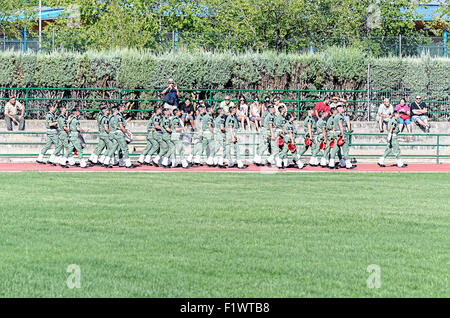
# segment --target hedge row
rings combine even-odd
[[[263,89],[267,92],[273,89],[346,90],[367,90],[367,68],[370,63],[370,90],[429,90],[434,92],[425,95],[425,99],[448,100],[450,65],[450,59],[425,57],[417,58],[369,58],[361,50],[350,48],[329,48],[328,50],[315,54],[295,54],[255,53],[235,54],[198,52],[155,55],[149,52],[130,50],[79,53],[67,52],[54,52],[50,54],[20,54],[13,52],[0,52],[0,87],[14,87],[121,88],[125,89],[162,88],[170,77],[175,79],[179,87],[196,89],[207,88]],[[88,91],[62,92],[48,90],[30,93],[35,96],[57,98],[87,98],[91,97],[117,98],[116,93],[104,93]],[[122,98],[158,98],[157,94],[136,91],[125,94]],[[341,96],[355,100],[368,98],[364,93],[354,93]],[[305,99],[316,99],[321,97],[319,93],[310,93],[300,96]],[[150,103],[142,102],[133,106],[141,108],[150,108]],[[88,102],[81,105],[85,107],[97,107],[98,103]],[[283,98],[296,100],[296,94],[284,94]],[[212,99],[221,99],[225,93],[216,93]],[[0,97],[5,97],[9,92],[1,89]],[[46,103],[40,101],[32,105],[36,107]]]

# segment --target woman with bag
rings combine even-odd
[[[406,102],[405,98],[400,99],[400,103],[396,105],[395,110],[399,112],[400,116],[398,119],[399,127],[400,132],[404,131],[403,130],[404,125],[406,125],[407,133],[411,133],[410,109]]]

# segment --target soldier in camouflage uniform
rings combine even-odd
[[[151,157],[155,152],[153,152],[152,155],[149,154],[156,149],[158,147],[158,143],[155,140],[153,136],[154,125],[154,121],[155,113],[152,113],[147,123],[147,138],[146,136],[147,143],[146,147],[140,155],[138,159],[138,163],[142,165],[147,165],[151,166]],[[156,107],[155,110],[156,112]]]
[[[74,108],[72,111],[72,115],[69,119],[68,123],[68,127],[70,131],[69,139],[71,144],[76,151],[78,156],[79,162],[81,168],[87,168],[87,164],[83,157],[83,148],[79,136],[81,132],[87,132],[89,131],[84,129],[80,128],[79,117],[80,113],[78,109]],[[65,153],[65,157],[71,155],[73,149],[68,149],[67,153]],[[71,165],[73,164],[69,162]],[[64,163],[65,165],[65,158]]]
[[[47,139],[46,143],[42,149],[36,161],[41,164],[45,164],[43,157],[46,153],[52,146],[52,145],[56,148],[58,144],[58,129],[57,122],[55,114],[56,106],[52,105],[48,107],[48,111],[46,115],[45,124],[47,131]],[[49,163],[52,165],[56,165],[55,161],[56,157],[54,153],[50,156]]]
[[[286,122],[284,128],[285,136],[284,134],[283,143],[284,141],[283,147],[280,153],[280,157],[282,158],[283,162],[283,167],[285,168],[289,167],[288,155],[289,149],[289,144],[296,145],[295,140],[297,133],[294,123],[295,117],[291,114],[287,114],[286,118]],[[292,150],[292,157],[294,162],[297,166],[300,169],[304,168],[304,165],[300,158],[297,151],[297,146],[293,152]]]
[[[265,124],[265,120],[269,114],[269,107],[270,105],[273,109],[273,105],[272,107],[269,102],[265,105],[267,106],[261,116],[261,127],[259,135],[259,142],[253,161],[253,163],[257,166],[265,165],[264,164],[262,160],[262,157],[269,148],[270,144],[270,142],[269,135],[270,137],[270,132],[268,128]]]
[[[313,117],[314,113],[314,109],[308,106],[307,111],[308,114],[304,121],[304,125],[305,137],[311,140],[311,144],[308,146],[305,144],[302,149],[299,153],[299,156],[303,156],[309,148],[312,155],[309,164],[312,166],[316,166],[319,164],[319,160],[317,159],[317,155],[319,151],[318,147],[317,136],[317,127],[316,122]]]
[[[162,133],[163,135],[162,126],[163,116],[161,107],[157,107],[155,110],[155,115],[153,118],[153,138],[157,145],[157,147],[155,147],[155,150],[150,150],[150,154],[151,156],[153,151],[156,156],[152,158],[153,164],[157,167],[159,166],[161,158],[159,154],[161,150],[163,143],[166,144],[165,143],[162,139]]]
[[[181,137],[184,130],[184,126],[181,118],[182,112],[178,109],[173,109],[173,115],[171,122],[171,128],[172,132],[171,139],[174,144],[174,151],[172,157],[172,167],[177,167],[180,163],[184,169],[189,168],[188,162],[185,158],[184,153],[184,148]]]
[[[122,113],[125,109],[125,106],[121,105],[120,107],[117,105],[113,105],[113,115],[110,119],[109,125],[110,133],[109,135],[113,137],[112,141],[111,148],[105,158],[105,163],[110,163],[107,167],[111,169],[111,159],[118,148],[122,151],[124,162],[126,168],[135,168],[136,166],[131,163],[129,156],[128,147],[125,136],[131,137],[131,133],[126,129],[126,122],[123,117]]]
[[[237,131],[239,127],[239,123],[236,114],[236,106],[232,106],[234,107],[230,107],[230,114],[227,118],[225,123],[226,133],[226,143],[225,147],[226,151],[226,155],[228,163],[228,167],[230,168],[234,167],[235,164],[232,158],[231,153],[231,149],[233,148],[234,153],[236,160],[237,165],[239,169],[244,169],[249,166],[244,165],[241,159],[240,160],[240,155],[237,136]]]
[[[98,163],[103,164],[105,157],[105,155],[100,156],[104,149],[106,154],[109,147],[111,147],[109,135],[109,108],[105,105],[100,106],[100,112],[98,115],[97,120],[99,135],[99,141],[95,149],[88,160],[89,163],[96,164]]]
[[[67,124],[67,119],[66,115],[67,111],[65,105],[59,105],[58,108],[60,113],[57,118],[58,134],[58,144],[56,148],[54,153],[56,157],[56,162],[60,164],[62,168],[67,168],[66,164],[62,162],[64,157],[62,155],[63,148],[65,153],[74,147],[69,144],[69,135],[68,135],[70,131]]]
[[[226,156],[225,146],[226,140],[226,133],[225,124],[226,120],[225,113],[223,108],[218,108],[217,111],[218,115],[214,123],[215,129],[214,133],[215,143],[214,164],[223,169],[226,168],[224,164],[224,160]],[[220,150],[223,152],[219,155]]]
[[[327,125],[328,113],[327,111],[318,111],[319,119],[316,124],[317,128],[317,135],[318,133],[317,141],[319,145],[322,143],[325,145],[324,154],[320,160],[320,164],[322,167],[327,165],[326,152],[326,146],[328,142],[327,132],[326,125]],[[320,148],[318,145],[318,150],[320,153]]]
[[[203,118],[206,114],[206,108],[199,105],[198,110],[198,114],[194,122],[195,127],[195,131],[192,137],[192,149],[191,154],[187,160],[193,164],[191,165],[196,165],[201,166],[201,154],[204,152],[202,138],[203,140],[203,135],[202,124]]]
[[[328,167],[329,160],[330,160],[331,149],[331,144],[336,142],[334,139],[334,119],[338,112],[337,113],[337,108],[331,105],[330,110],[330,117],[328,117],[326,124],[327,141],[326,146],[323,157],[320,163],[321,167],[325,168]]]
[[[275,140],[271,142],[272,155],[278,168],[282,168],[283,164],[282,160],[279,155],[280,153],[280,147],[276,141],[279,137],[283,139],[284,137],[284,128],[286,121],[285,117],[287,112],[286,108],[284,105],[278,107],[279,115],[275,118],[274,122],[275,128]],[[270,163],[270,156],[268,160]]]
[[[203,137],[202,144],[202,148],[206,150],[208,147],[209,153],[206,163],[210,167],[214,166],[214,146],[215,148],[214,141],[214,119],[213,115],[215,110],[209,105],[206,109],[206,115],[203,117],[202,122]]]
[[[398,138],[399,131],[399,127],[398,120],[400,116],[399,112],[395,110],[393,116],[388,123],[388,133],[387,144],[386,149],[383,156],[379,158],[378,165],[381,167],[385,167],[384,160],[392,151],[397,160],[397,166],[402,168],[407,167],[407,164],[404,164],[400,157],[400,150]]]
[[[172,155],[174,151],[175,146],[171,138],[172,131],[171,128],[171,111],[169,108],[165,108],[163,112],[164,114],[161,125],[162,130],[161,149],[159,155],[162,159],[161,164],[164,168],[170,168],[169,159]]]
[[[337,109],[339,113],[335,117],[333,122],[335,135],[334,136],[336,141],[332,150],[330,159],[329,164],[329,168],[335,169],[335,157],[339,150],[343,157],[343,162],[340,164],[348,169],[353,169],[354,167],[349,159],[349,150],[348,141],[346,137],[347,129],[346,121],[344,115],[345,109],[343,103],[338,103]],[[337,141],[340,136],[344,142],[343,146],[339,146]]]

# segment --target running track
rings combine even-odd
[[[450,172],[450,164],[411,164],[404,168],[399,168],[395,165],[388,164],[384,169],[375,164],[358,164],[356,168],[349,170],[342,168],[336,170],[332,170],[325,168],[307,166],[301,170],[294,168],[284,169],[280,170],[276,168],[262,167],[258,167],[252,164],[246,169],[229,168],[227,169],[213,168],[205,166],[199,167],[192,167],[188,169],[178,168],[174,168],[168,169],[160,167],[148,166],[139,166],[134,169],[128,169],[120,167],[115,167],[111,169],[104,168],[100,166],[93,166],[85,169],[78,167],[72,167],[65,169],[58,166],[55,167],[47,164],[43,165],[35,163],[0,163],[0,172],[16,172],[31,171],[54,172],[73,172],[77,171],[88,172],[248,172],[265,173],[288,172],[377,172]]]

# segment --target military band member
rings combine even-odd
[[[103,164],[106,155],[101,155],[104,149],[107,154],[109,146],[111,147],[109,135],[110,131],[109,130],[109,108],[105,105],[100,106],[100,112],[98,115],[97,120],[99,135],[99,141],[95,149],[88,160],[89,163],[96,164],[98,163]]]
[[[56,108],[55,104],[48,107],[48,111],[46,115],[45,125],[47,130],[47,139],[46,143],[42,149],[36,161],[41,164],[45,164],[43,157],[46,153],[52,146],[56,149],[58,142],[58,126],[55,113]],[[56,165],[55,161],[56,157],[54,153],[50,156],[49,163],[52,165]]]
[[[172,132],[171,139],[174,144],[174,150],[172,156],[172,167],[177,167],[180,163],[186,170],[189,166],[187,161],[184,156],[184,149],[181,137],[184,130],[184,126],[181,118],[182,112],[178,109],[173,109],[173,115],[171,122],[171,128]]]
[[[215,127],[214,136],[215,140],[214,159],[214,164],[221,168],[226,168],[224,164],[224,160],[226,156],[225,146],[226,140],[226,131],[225,124],[226,120],[225,113],[223,108],[218,108],[217,111],[218,115],[214,123]],[[220,150],[221,152],[219,156]]]
[[[228,162],[228,167],[230,168],[234,167],[235,163],[232,158],[231,151],[233,149],[237,164],[239,169],[244,169],[249,166],[244,165],[240,157],[239,148],[238,144],[237,131],[239,127],[239,123],[236,114],[236,106],[232,106],[230,109],[230,114],[227,118],[225,123],[226,131],[226,155]]]
[[[304,155],[308,149],[311,149],[311,157],[309,163],[309,165],[313,166],[317,166],[319,164],[319,160],[317,158],[318,153],[317,132],[317,126],[316,122],[313,117],[315,113],[313,107],[307,107],[307,116],[304,121],[305,140],[307,137],[312,143],[309,145],[304,144],[301,151],[299,153],[300,157]]]
[[[204,150],[209,149],[209,154],[206,163],[210,167],[214,166],[214,117],[213,119],[214,109],[209,105],[206,109],[206,115],[203,117],[202,122],[203,138],[202,143],[202,147]]]
[[[338,103],[337,109],[338,113],[334,119],[334,123],[335,139],[336,141],[332,150],[329,164],[329,168],[334,169],[335,167],[335,157],[338,151],[340,151],[343,157],[343,161],[341,165],[343,164],[348,169],[352,169],[356,166],[353,166],[349,157],[349,148],[348,141],[346,137],[347,130],[347,126],[344,114],[345,110],[343,103]],[[341,146],[338,141],[339,137],[344,142]]]
[[[384,161],[387,156],[392,152],[397,160],[397,166],[402,168],[407,167],[407,163],[405,165],[400,157],[400,150],[398,138],[399,128],[398,120],[401,114],[396,110],[394,110],[393,117],[389,120],[388,127],[388,133],[387,144],[386,149],[383,156],[379,158],[378,165],[381,167],[385,167]]]
[[[162,159],[161,164],[164,168],[170,168],[169,159],[172,155],[174,151],[175,146],[171,138],[172,131],[171,128],[171,109],[165,108],[163,112],[164,116],[163,116],[161,125],[162,131],[162,145],[161,143],[162,148],[159,155]]]
[[[265,153],[270,147],[270,132],[267,126],[266,125],[266,119],[267,117],[270,113],[269,108],[273,108],[274,106],[267,102],[267,106],[261,117],[261,127],[259,135],[259,143],[254,156],[253,163],[257,166],[265,165],[264,164],[262,160],[262,157]]]
[[[58,109],[60,113],[57,118],[58,134],[58,144],[56,148],[54,153],[56,157],[56,162],[60,164],[64,168],[68,168],[63,162],[63,156],[62,154],[63,150],[66,152],[74,148],[69,145],[69,133],[70,131],[67,124],[67,116],[66,118],[67,111],[65,105],[58,105]]]
[[[269,113],[266,117],[265,120],[264,125],[267,129],[267,141],[268,145],[267,148],[271,147],[271,153],[269,157],[267,159],[267,164],[270,168],[270,166],[275,164],[274,153],[274,148],[279,146],[276,143],[276,138],[274,122],[276,117],[275,112],[275,107],[271,105],[269,107]]]

